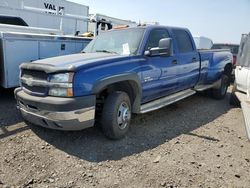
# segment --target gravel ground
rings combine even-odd
[[[115,187],[224,187],[250,187],[250,145],[246,137],[242,112],[240,108],[231,108],[228,103],[229,92],[225,100],[218,101],[202,95],[196,95],[165,108],[143,115],[139,115],[133,118],[131,129],[127,137],[118,141],[111,141],[106,139],[98,128],[94,127],[80,132],[63,132],[46,129],[34,126],[26,126],[15,107],[15,101],[11,91],[6,91],[1,94],[0,105],[0,187]]]

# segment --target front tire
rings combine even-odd
[[[107,99],[105,101],[102,112],[101,119],[102,129],[104,134],[109,138],[114,140],[123,138],[125,136],[129,129],[131,117],[131,104],[129,96],[125,92],[117,91],[108,95]]]
[[[221,79],[221,83],[219,88],[215,89],[212,89],[212,97],[219,100],[224,98],[227,92],[227,91],[229,84],[229,78],[228,76],[224,74],[225,75],[222,75]]]

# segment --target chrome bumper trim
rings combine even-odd
[[[73,111],[63,112],[58,112],[48,111],[38,110],[26,107],[23,105],[19,103],[18,106],[24,119],[36,125],[42,126],[48,128],[56,129],[61,130],[81,130],[86,128],[91,127],[94,125],[95,112],[95,108],[94,106]]]

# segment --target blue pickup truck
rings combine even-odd
[[[155,25],[149,26],[139,26],[131,28],[123,28],[115,29],[103,33],[89,43],[82,53],[40,60],[30,63],[23,63],[20,67],[21,71],[20,76],[21,87],[14,90],[18,106],[24,119],[33,124],[49,128],[61,130],[79,130],[93,126],[97,121],[101,126],[104,134],[110,139],[119,139],[125,136],[128,131],[132,114],[140,114],[155,110],[190,96],[200,91],[209,90],[213,97],[221,100],[226,94],[232,69],[232,54],[226,50],[197,50],[191,34],[188,29]]]

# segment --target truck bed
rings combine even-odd
[[[200,57],[201,62],[200,71],[200,75],[199,84],[204,85],[210,84],[220,79],[221,74],[224,70],[224,62],[231,63],[233,58],[231,53],[230,50],[224,49],[207,49],[203,50],[198,50]]]

